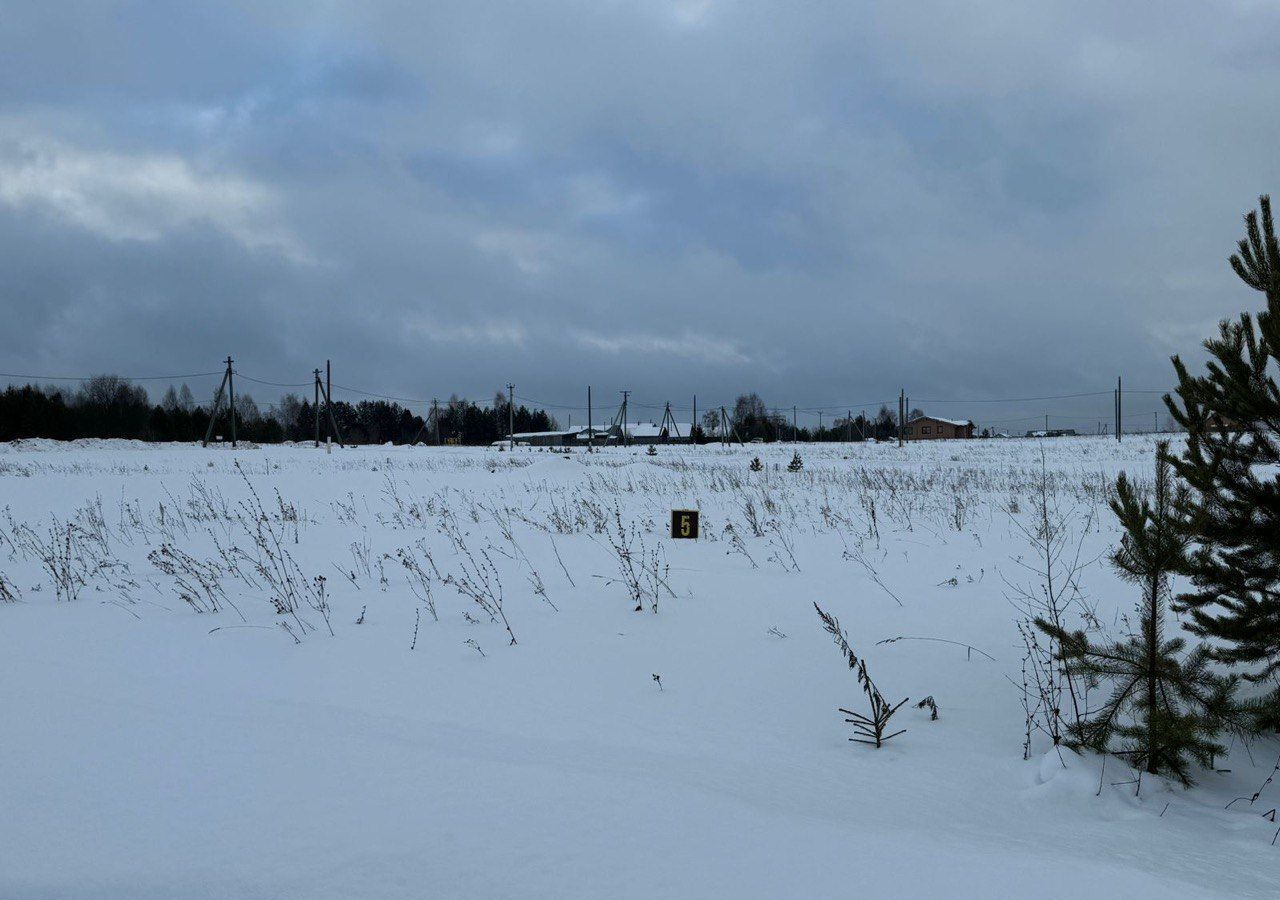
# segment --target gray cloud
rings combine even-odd
[[[398,396],[488,395],[509,379],[527,396],[577,404],[590,381],[602,396],[627,386],[643,397],[729,402],[734,391],[756,389],[777,405],[825,406],[894,396],[902,384],[918,398],[1034,396],[1107,389],[1117,373],[1135,387],[1167,387],[1170,352],[1191,353],[1215,320],[1257,303],[1225,267],[1244,209],[1276,183],[1276,9],[1262,4],[1167,4],[1157,19],[1142,5],[778,4],[690,2],[349,4],[312,9],[292,4],[18,6],[0,31],[0,287],[8,327],[0,331],[5,372],[205,371],[228,353],[265,380],[299,381],[328,356],[347,383]],[[959,414],[1013,418],[1040,412],[1040,403],[937,408]],[[1108,412],[1106,396],[1059,403],[1064,416]]]

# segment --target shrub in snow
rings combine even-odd
[[[25,556],[30,556],[40,561],[51,580],[58,600],[75,601],[87,582],[90,572],[85,560],[86,554],[81,552],[82,542],[76,528],[70,524],[62,525],[55,517],[47,532],[47,538],[24,523],[14,529],[12,540],[15,548]]]
[[[164,541],[159,548],[148,555],[148,560],[160,571],[174,580],[177,595],[197,613],[218,612],[224,605],[230,605],[221,582],[223,570],[214,560],[201,560]]]
[[[1065,741],[1071,728],[1078,727],[1089,705],[1089,693],[1096,685],[1096,678],[1080,669],[1073,658],[1061,656],[1056,633],[1042,633],[1035,623],[1041,619],[1063,630],[1069,616],[1079,615],[1091,629],[1100,627],[1080,588],[1080,574],[1087,563],[1082,555],[1083,541],[1093,525],[1092,509],[1080,515],[1080,505],[1061,506],[1048,472],[1043,448],[1040,449],[1040,470],[1030,496],[1030,506],[1025,519],[1006,508],[1013,526],[1025,539],[1032,553],[1025,561],[1020,555],[1015,561],[1034,579],[1029,583],[1005,581],[1011,592],[1005,596],[1022,614],[1016,625],[1025,648],[1022,660],[1022,703],[1025,717],[1024,759],[1030,759],[1033,732],[1047,735],[1056,747]]]
[[[755,472],[762,471],[764,467],[762,462],[759,457],[754,457],[749,465],[750,471]]]
[[[746,544],[741,536],[731,523],[726,523],[723,533],[730,544],[730,549],[726,551],[726,555],[737,553],[747,559],[753,569],[759,568],[749,552]]]
[[[803,462],[798,452],[794,452],[793,457],[788,466],[788,471],[795,472],[800,472],[803,468]]]
[[[18,589],[8,577],[2,572],[0,572],[0,603],[8,603],[17,602],[20,598],[20,593]]]
[[[504,609],[505,593],[500,574],[487,547],[474,552],[466,542],[464,535],[454,515],[447,511],[440,518],[440,532],[449,539],[455,552],[457,569],[443,577],[443,583],[452,586],[464,597],[469,599],[496,623],[500,621],[507,633],[510,645],[516,645],[517,641]]]
[[[608,540],[608,547],[615,557],[621,582],[625,585],[637,612],[642,611],[647,604],[653,612],[657,614],[661,595],[676,597],[669,584],[670,567],[666,562],[664,550],[660,544],[652,548],[648,547],[642,530],[633,522],[629,527],[623,523],[620,509],[615,506],[611,523],[613,527],[604,530]]]

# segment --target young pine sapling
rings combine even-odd
[[[1151,496],[1144,496],[1122,472],[1116,483],[1111,508],[1125,531],[1120,546],[1109,556],[1112,565],[1123,579],[1141,588],[1137,633],[1115,642],[1096,642],[1082,630],[1070,631],[1040,616],[1035,624],[1057,643],[1059,659],[1112,688],[1103,705],[1089,711],[1070,729],[1070,744],[1104,753],[1115,753],[1149,774],[1172,774],[1185,785],[1191,784],[1190,762],[1212,768],[1214,756],[1226,751],[1216,738],[1224,731],[1240,731],[1241,714],[1234,697],[1239,679],[1212,671],[1210,649],[1203,643],[1184,656],[1185,639],[1164,636],[1170,577],[1184,567],[1188,542],[1177,518],[1184,488],[1175,485],[1166,456],[1167,446],[1160,446]]]

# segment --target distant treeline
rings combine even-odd
[[[886,440],[897,439],[897,416],[885,405],[874,416],[869,417],[860,411],[856,416],[840,415],[832,417],[830,426],[793,428],[793,419],[779,410],[770,410],[757,393],[739,395],[729,417],[736,436],[744,441],[759,439],[766,441],[785,440],[816,441],[859,441],[869,439]],[[705,439],[718,439],[721,427],[719,410],[712,410],[701,417],[699,436]],[[913,410],[912,415],[920,414],[920,410]]]
[[[196,441],[204,439],[212,403],[198,404],[188,386],[169,387],[159,402],[153,404],[144,388],[114,374],[90,377],[74,390],[34,385],[6,388],[0,395],[0,442],[26,438],[74,439],[79,438],[127,438],[148,441]],[[424,418],[396,403],[376,399],[350,403],[335,399],[332,412],[345,442],[354,444],[409,443],[416,439],[434,444],[437,429],[425,427]],[[311,401],[289,393],[263,411],[249,394],[236,392],[236,431],[239,439],[262,443],[312,440],[315,433],[315,408]],[[454,397],[440,406],[439,434],[441,441],[485,445],[506,436],[509,423],[507,402],[500,393],[488,407]],[[545,412],[520,406],[513,411],[516,432],[556,430],[557,422]],[[224,405],[213,433],[230,439],[230,418]],[[322,419],[322,434],[327,434],[327,421]]]
[[[6,388],[0,395],[0,441],[28,438],[128,438],[149,441],[199,441],[206,435],[212,403],[198,404],[188,386],[170,387],[154,405],[143,387],[113,374],[90,377],[74,390],[37,385]],[[896,415],[884,406],[875,415],[835,416],[828,427],[793,429],[791,418],[767,406],[757,393],[739,395],[729,416],[734,436],[743,440],[858,441],[868,439],[890,440],[897,437]],[[436,442],[436,428],[396,402],[370,398],[354,404],[336,399],[332,411],[344,441],[353,444]],[[314,439],[316,409],[311,400],[288,393],[262,411],[250,394],[236,392],[237,438],[263,444]],[[508,401],[500,390],[489,405],[453,397],[440,405],[439,437],[442,443],[485,445],[508,436]],[[517,432],[557,431],[559,423],[546,412],[518,405],[513,414]],[[700,441],[719,441],[722,429],[719,409],[701,415],[694,437]],[[224,405],[213,433],[230,439],[230,421]],[[321,401],[322,435],[328,435],[327,417]]]

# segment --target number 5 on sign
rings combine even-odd
[[[671,538],[676,539],[697,539],[699,535],[699,510],[671,510]]]

